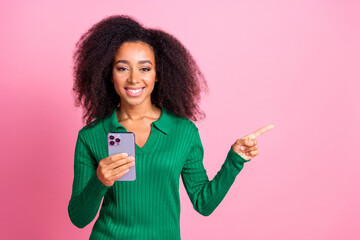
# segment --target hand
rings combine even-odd
[[[101,160],[98,165],[96,173],[98,178],[104,185],[108,186],[112,186],[116,180],[124,175],[128,172],[130,167],[131,167],[135,164],[133,156],[128,157],[128,153],[120,153],[108,157]]]
[[[232,149],[238,154],[246,160],[250,160],[259,154],[259,151],[257,145],[257,141],[255,138],[266,132],[271,129],[274,128],[274,125],[270,124],[242,138],[236,140],[236,142],[232,145]]]

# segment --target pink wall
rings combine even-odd
[[[289,239],[360,239],[359,218],[360,214],[359,159],[359,96],[356,91],[360,89],[360,6],[359,1],[208,1],[176,1],[176,5],[169,1],[87,1],[0,1],[0,70],[1,142],[2,164],[0,176],[1,192],[0,230],[2,239],[87,239],[94,222],[83,229],[78,229],[70,222],[67,212],[73,177],[73,156],[77,132],[82,126],[80,109],[75,109],[71,93],[72,83],[72,54],[76,41],[90,26],[106,16],[114,14],[130,14],[149,27],[159,27],[177,36],[193,54],[207,78],[211,93],[203,98],[202,106],[207,114],[207,120],[198,123],[205,151],[204,164],[211,180],[221,167],[230,146],[237,139],[267,124],[274,124],[276,127],[258,138],[260,154],[245,166],[220,206],[208,217],[201,216],[193,209],[182,183],[180,187],[181,203],[181,231],[183,239],[272,239],[276,240]]]

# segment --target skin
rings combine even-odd
[[[151,94],[157,81],[156,74],[155,58],[152,48],[148,44],[141,42],[124,42],[118,49],[114,57],[112,77],[111,80],[117,93],[120,98],[121,106],[117,113],[117,120],[130,132],[134,132],[137,146],[141,147],[145,144],[150,134],[151,130],[150,126],[152,122],[157,120],[161,115],[161,109],[153,105],[151,101]],[[121,153],[102,159],[99,163],[97,170],[97,174],[98,178],[104,185],[109,186],[113,185],[116,180],[126,174],[129,170],[129,168],[135,165],[134,158],[126,153]],[[256,131],[236,140],[232,147],[234,151],[246,160],[250,160],[259,154],[256,137],[272,129],[275,125],[270,124]],[[141,96],[133,97],[128,95],[124,89],[128,87],[136,88],[145,87]]]
[[[157,81],[156,74],[155,56],[151,48],[148,44],[141,42],[125,42],[120,46],[115,55],[114,59],[112,77],[111,81],[113,82],[116,91],[120,98],[121,106],[120,111],[118,116],[122,119],[129,118],[134,119],[138,119],[147,114],[157,113],[156,108],[154,108],[151,102],[151,94]],[[145,87],[141,96],[137,97],[132,97],[127,94],[124,87],[130,87],[134,88]],[[142,63],[141,61],[147,61]]]

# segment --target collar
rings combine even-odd
[[[177,116],[173,113],[168,111],[168,110],[163,107],[160,107],[162,111],[161,115],[159,119],[153,122],[153,123],[157,129],[158,129],[162,132],[167,135],[170,131],[173,125],[176,124],[176,120]],[[123,132],[127,131],[125,127],[120,124],[117,119],[116,112],[117,111],[119,107],[116,107],[113,112],[109,117],[104,118],[103,123],[104,128],[107,133],[110,132]]]

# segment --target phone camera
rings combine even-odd
[[[114,139],[114,136],[112,135],[111,134],[109,138],[112,140]]]
[[[120,141],[119,137],[118,139],[117,137],[115,141],[119,143]]]
[[[110,141],[110,145],[114,145],[116,143],[114,141]]]

